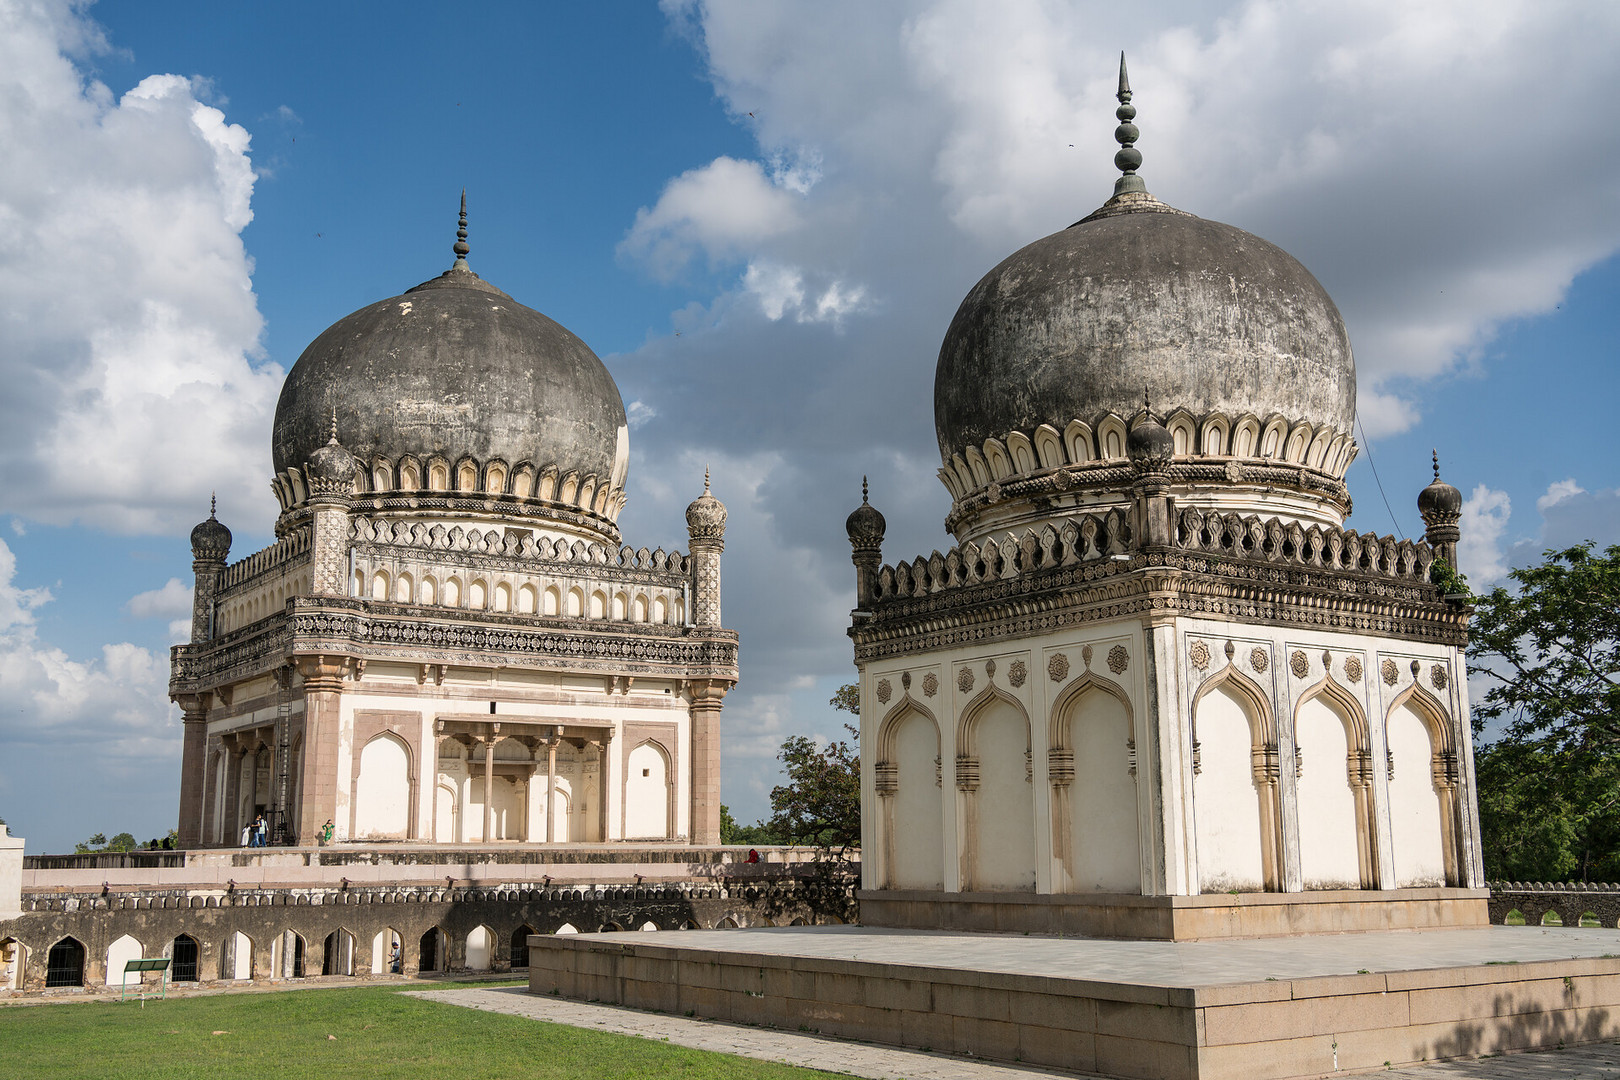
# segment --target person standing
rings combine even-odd
[[[266,821],[264,816],[261,812],[256,817],[253,823],[252,847],[262,848],[265,846],[266,836]]]
[[[392,945],[389,963],[389,969],[392,974],[402,974],[402,959],[400,946],[397,940]]]

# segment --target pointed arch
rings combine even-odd
[[[1089,670],[1062,690],[1053,704],[1048,719],[1048,781],[1051,791],[1051,842],[1058,869],[1055,892],[1140,892],[1142,867],[1134,715],[1130,699],[1120,685]]]
[[[1196,864],[1195,875],[1202,893],[1254,888],[1277,892],[1283,888],[1281,815],[1277,728],[1268,694],[1229,662],[1200,686],[1193,696],[1190,729]]]
[[[1296,802],[1302,884],[1307,888],[1377,888],[1379,880],[1369,730],[1362,704],[1328,674],[1300,694],[1293,708],[1295,767],[1299,777]]]
[[[932,711],[906,693],[881,719],[876,732],[875,785],[879,801],[877,849],[880,862],[876,876],[884,888],[943,889],[945,804],[940,789],[942,739],[939,724]],[[902,833],[907,839],[903,846],[896,841]]]
[[[960,858],[963,890],[1031,891],[1035,884],[1035,829],[1031,758],[1032,724],[1024,704],[992,683],[968,703],[957,729],[956,783],[963,808],[963,840]]]
[[[1388,801],[1391,826],[1391,867],[1396,888],[1436,885],[1460,886],[1465,879],[1460,840],[1458,735],[1444,705],[1415,681],[1393,700],[1384,715]]]

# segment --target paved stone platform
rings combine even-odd
[[[1083,1075],[868,1044],[766,1028],[759,1028],[534,995],[518,988],[414,991],[412,996],[475,1009],[668,1042],[692,1048],[731,1054],[877,1080],[1024,1080]],[[1591,1046],[1491,1057],[1380,1071],[1388,1080],[1620,1080],[1620,1043],[1604,1043]]]
[[[1620,1039],[1620,930],[1498,927],[1171,943],[840,927],[786,927],[530,938],[530,991],[761,1025],[1112,1076],[1162,1080],[1273,1080]]]

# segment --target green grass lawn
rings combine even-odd
[[[502,1080],[506,1078],[634,1080],[641,1078],[781,1080],[826,1080],[826,1073],[686,1048],[658,1041],[569,1027],[407,997],[400,990],[426,988],[420,986],[362,987],[237,994],[124,1003],[98,1001],[0,1008],[0,1072],[9,1080],[94,1077],[127,1080],[202,1078],[209,1080],[333,1080],[337,1078],[430,1078],[434,1080]]]

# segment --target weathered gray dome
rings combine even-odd
[[[1233,420],[1246,413],[1350,433],[1356,400],[1354,364],[1342,318],[1324,289],[1299,262],[1272,244],[1237,228],[1181,213],[1147,196],[1112,203],[1086,220],[1022,248],[985,275],[961,303],[941,346],[935,378],[936,429],[943,459],[1017,430],[1029,434],[1044,422],[1061,432],[1072,419],[1094,426],[1106,413],[1129,418],[1147,393],[1162,416],[1185,410],[1197,419],[1218,412]]]
[[[342,444],[360,460],[440,457],[451,463],[469,457],[482,466],[497,458],[514,470],[522,461],[622,487],[627,450],[626,413],[616,384],[599,358],[579,338],[543,314],[518,303],[458,263],[454,269],[403,294],[362,308],[331,326],[306,349],[288,375],[276,408],[272,454],[277,472],[302,467],[328,441],[334,407]]]

